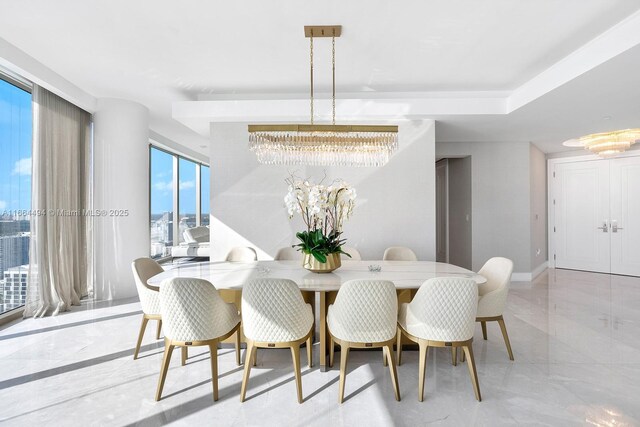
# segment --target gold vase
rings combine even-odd
[[[326,256],[327,260],[323,263],[320,262],[310,254],[303,254],[303,268],[315,273],[329,273],[337,269],[341,266],[341,262],[340,253],[331,253]]]

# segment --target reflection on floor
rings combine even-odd
[[[133,348],[140,321],[140,304],[131,300],[106,305],[97,303],[54,318],[15,322],[0,329],[0,422],[6,425],[160,425],[165,423],[219,425],[348,425],[423,425],[429,423],[460,425],[549,424],[640,425],[640,358],[636,357],[640,349],[640,279],[561,270],[549,270],[532,283],[513,284],[505,317],[516,359],[510,363],[497,325],[489,325],[489,340],[484,342],[478,325],[474,345],[483,402],[476,402],[465,365],[452,366],[447,349],[430,350],[424,403],[417,402],[417,352],[406,352],[399,374],[402,402],[395,402],[388,373],[379,352],[351,352],[344,404],[338,405],[338,366],[326,374],[303,364],[304,404],[297,403],[289,350],[261,350],[257,368],[253,369],[245,404],[238,402],[242,371],[235,363],[233,349],[220,349],[220,401],[213,403],[208,355],[203,349],[194,349],[186,367],[180,366],[179,354],[174,354],[161,403],[153,400],[162,353],[162,341],[154,340],[154,327],[150,327],[143,343],[141,360],[132,361]]]

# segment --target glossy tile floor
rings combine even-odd
[[[142,358],[132,361],[133,346],[140,322],[140,305],[134,301],[121,301],[116,304],[84,306],[58,317],[17,322],[4,326],[0,332],[0,425],[116,425],[157,425],[166,424],[315,426],[460,425],[640,425],[640,279],[635,278],[550,269],[532,283],[513,283],[505,316],[516,360],[509,361],[497,324],[489,325],[489,340],[484,342],[478,326],[474,344],[483,402],[475,401],[465,365],[452,366],[447,349],[430,350],[424,403],[417,402],[417,352],[407,351],[399,373],[402,401],[395,402],[387,368],[383,367],[380,352],[351,352],[345,404],[338,405],[338,367],[326,373],[303,365],[304,404],[297,404],[289,351],[285,350],[260,351],[257,368],[253,368],[246,403],[238,402],[243,368],[236,366],[232,348],[220,349],[220,401],[213,403],[208,353],[194,349],[186,367],[180,366],[179,355],[175,353],[161,403],[153,400],[162,353],[162,342],[154,340],[153,323],[144,340]]]

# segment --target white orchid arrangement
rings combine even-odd
[[[293,176],[285,181],[289,186],[287,194],[284,199],[290,219],[299,212],[308,229],[295,235],[303,242],[294,246],[305,253],[312,254],[319,262],[326,262],[326,255],[333,253],[341,253],[350,257],[350,255],[342,251],[342,245],[346,240],[340,239],[344,222],[350,218],[355,206],[356,190],[344,181],[336,181],[330,185],[326,186],[321,183],[313,184],[306,180],[297,179]]]

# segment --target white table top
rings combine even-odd
[[[364,279],[387,280],[393,281],[397,289],[417,289],[427,279],[438,277],[459,277],[472,278],[479,284],[487,282],[484,277],[463,268],[449,264],[429,261],[343,261],[340,268],[331,273],[319,274],[310,272],[301,267],[301,261],[258,261],[249,263],[231,262],[206,262],[186,264],[172,268],[149,279],[148,284],[158,288],[163,280],[176,277],[186,277],[206,279],[212,283],[218,289],[241,289],[244,283],[255,278],[284,278],[292,280],[297,283],[301,290],[316,291],[333,291],[338,290],[343,282],[354,279]],[[371,272],[367,269],[369,265],[380,265],[383,269],[379,272]]]

